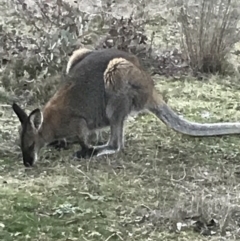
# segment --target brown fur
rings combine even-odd
[[[43,119],[44,119],[42,131],[42,135],[48,140],[54,140],[55,138],[54,134],[53,133],[57,131],[62,133],[65,131],[63,130],[59,130],[59,126],[61,126],[60,122],[63,117],[62,115],[64,112],[66,116],[68,112],[67,108],[69,107],[69,102],[68,98],[70,93],[71,95],[71,90],[74,86],[74,84],[70,82],[65,85],[62,86],[47,103],[44,108],[43,111]],[[68,118],[68,116],[65,117]]]
[[[105,71],[104,72],[104,79],[106,87],[112,89],[120,89],[123,83],[128,84],[140,83],[142,84],[147,83],[144,85],[149,86],[150,82],[152,87],[153,87],[153,82],[151,78],[148,78],[147,74],[142,70],[140,68],[136,68],[135,62],[131,62],[131,60],[129,60],[122,58],[113,58],[109,63]]]
[[[110,90],[115,91],[117,91],[124,87],[123,86],[129,84],[127,83],[128,79],[126,77],[134,66],[134,65],[125,59],[123,58],[116,58],[112,60],[111,60],[108,65],[106,71],[105,69],[104,75],[105,87]]]
[[[153,95],[154,89],[154,82],[146,72],[140,68],[136,68],[135,64],[123,58],[116,58],[111,60],[108,65],[104,73],[104,77],[105,85],[107,91],[118,92],[126,92],[126,89],[130,88],[132,92],[133,99],[136,106],[140,107],[136,109],[147,108],[147,102],[152,104],[157,101],[159,106],[163,100],[162,100],[161,95]],[[132,87],[136,87],[139,86],[136,90]]]

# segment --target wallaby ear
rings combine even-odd
[[[28,117],[32,128],[36,130],[37,132],[40,129],[43,122],[43,116],[41,110],[38,108],[34,110],[30,113],[29,117]]]
[[[15,113],[18,117],[21,123],[22,124],[26,121],[28,117],[25,111],[19,106],[15,103],[14,104],[13,102],[12,107]]]

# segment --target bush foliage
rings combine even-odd
[[[22,101],[26,100],[31,101],[39,100],[44,101],[50,96],[55,89],[55,87],[64,75],[68,57],[75,49],[83,46],[96,49],[113,47],[138,54],[142,51],[146,51],[146,42],[147,38],[144,33],[143,22],[141,19],[136,21],[131,17],[128,19],[117,19],[101,9],[98,13],[91,15],[68,3],[63,1],[50,1],[48,4],[38,0],[34,8],[27,5],[23,0],[14,0],[11,2],[4,1],[0,6],[6,11],[6,16],[2,23],[2,28],[0,33],[2,48],[1,52],[2,56],[2,64],[3,70],[2,83],[6,90],[10,91],[14,91],[15,95],[22,96]],[[105,8],[109,8],[108,4],[106,4]]]

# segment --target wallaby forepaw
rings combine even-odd
[[[68,150],[68,143],[64,140],[58,140],[53,142],[49,144],[48,145],[48,146],[52,146],[54,148],[59,151],[62,149],[66,150],[67,148]]]
[[[80,159],[84,158],[83,159],[91,158],[90,157],[97,155],[97,150],[93,149],[95,148],[90,148],[88,149],[83,149],[74,153],[74,158]]]

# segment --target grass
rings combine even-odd
[[[202,138],[192,138],[176,133],[168,128],[152,115],[140,115],[135,118],[131,118],[126,125],[126,151],[113,156],[97,158],[77,162],[70,159],[71,153],[79,147],[75,146],[70,150],[59,152],[48,148],[42,151],[41,159],[35,167],[30,169],[25,169],[22,163],[20,151],[16,144],[18,120],[13,114],[9,106],[1,104],[0,167],[0,239],[5,241],[38,240],[50,241],[57,240],[139,240],[220,240],[222,236],[227,240],[237,240],[239,236],[240,213],[239,136],[233,136]],[[175,81],[163,79],[158,79],[157,84],[162,91],[168,91],[168,103],[179,113],[190,119],[204,122],[223,121],[236,121],[240,119],[239,105],[240,93],[240,83],[220,79],[214,75],[210,80],[205,82],[190,79]],[[181,230],[176,229],[182,224]]]

